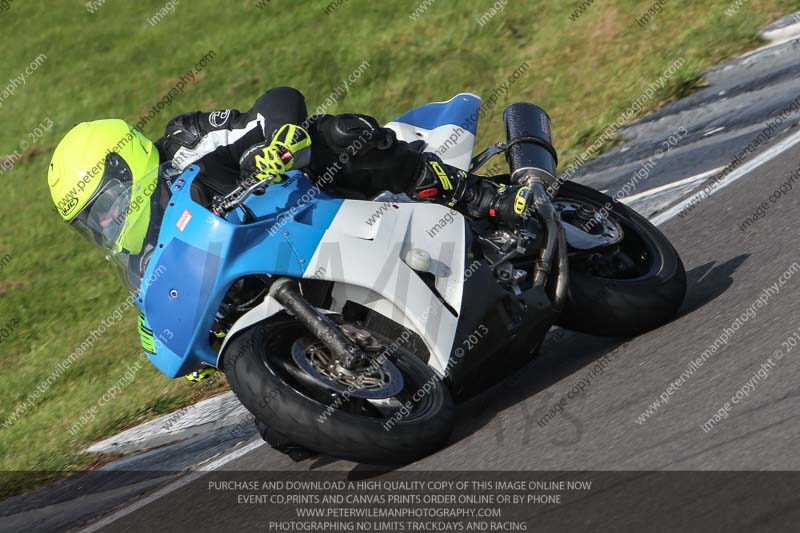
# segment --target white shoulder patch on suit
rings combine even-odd
[[[265,119],[261,114],[257,114],[256,118],[241,128],[230,130],[225,129],[212,131],[203,137],[197,145],[190,149],[182,147],[176,152],[173,158],[173,163],[179,170],[183,170],[188,166],[222,146],[227,146],[233,144],[255,128],[259,127],[263,132]]]

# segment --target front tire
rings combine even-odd
[[[223,361],[227,377],[232,389],[245,407],[277,437],[316,452],[356,462],[386,465],[408,464],[439,449],[449,437],[454,421],[454,406],[448,390],[428,366],[411,353],[398,346],[388,358],[402,373],[405,388],[398,396],[404,406],[411,402],[409,413],[394,421],[388,431],[385,426],[390,417],[367,400],[342,395],[317,382],[309,375],[304,375],[290,355],[293,345],[309,333],[299,324],[291,319],[278,322],[258,324],[236,336],[226,348]],[[412,402],[412,396],[422,390],[426,391],[418,402]],[[390,341],[373,334],[388,345]]]
[[[600,269],[590,266],[590,256],[570,249],[570,282],[566,304],[557,324],[564,328],[599,336],[632,337],[656,328],[670,321],[677,313],[685,297],[686,287],[685,269],[677,252],[660,230],[634,210],[604,194],[579,184],[567,181],[561,187],[555,201],[564,200],[577,202],[597,211],[604,206],[608,209],[608,217],[621,226],[625,236],[613,252],[617,257],[604,258],[611,264]],[[614,260],[627,266],[630,271],[614,271]]]

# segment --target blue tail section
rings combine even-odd
[[[405,123],[416,127],[431,130],[444,125],[452,125],[459,126],[475,135],[480,114],[481,99],[477,96],[469,93],[461,93],[444,102],[429,103],[411,110],[397,118],[395,122]]]

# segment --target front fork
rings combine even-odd
[[[337,357],[342,367],[352,371],[361,365],[368,357],[362,350],[347,338],[336,323],[328,316],[320,312],[305,299],[299,291],[295,280],[288,278],[280,278],[271,285],[269,294],[276,300],[301,323]]]
[[[555,255],[558,267],[554,295],[554,307],[558,312],[563,308],[566,298],[566,293],[569,281],[569,275],[568,254],[565,230],[562,225],[558,214],[553,206],[550,198],[546,191],[543,183],[535,178],[530,184],[533,197],[533,202],[536,215],[542,223],[546,231],[546,241],[540,252],[536,263],[534,277],[534,287],[543,286],[549,278]]]

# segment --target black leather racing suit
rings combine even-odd
[[[308,116],[303,95],[294,88],[280,87],[270,90],[258,99],[250,110],[243,112],[233,109],[182,114],[170,121],[163,137],[156,142],[162,162],[170,160],[181,170],[193,163],[201,169],[192,191],[198,201],[206,205],[217,195],[224,195],[236,188],[242,177],[240,160],[245,153],[253,154],[258,144],[270,141],[277,129],[285,124],[302,125],[312,137],[310,162],[305,169],[318,184],[337,195],[357,199],[369,199],[384,191],[408,194],[414,200],[445,204],[474,218],[489,216],[504,224],[514,226],[522,222],[518,194],[520,187],[500,187],[455,167],[446,164],[434,154],[424,151],[424,141],[406,142],[397,140],[393,131],[382,127],[370,116],[353,114]]]
[[[324,115],[308,118],[304,96],[294,88],[278,87],[268,91],[256,101],[252,108],[244,112],[234,109],[188,113],[175,117],[168,123],[164,136],[156,142],[162,162],[170,160],[181,170],[192,164],[198,165],[201,171],[194,183],[200,184],[200,190],[195,190],[203,201],[209,201],[213,196],[226,194],[237,186],[240,178],[240,158],[251,146],[270,140],[274,132],[286,123],[304,126],[312,137],[310,169],[313,178],[329,173],[325,185],[349,197],[368,198],[386,190],[398,193],[408,191],[419,174],[423,160],[419,144],[397,141],[392,131],[380,127],[373,118],[363,115]],[[345,165],[338,164],[339,157],[358,136],[364,146],[359,155]]]

